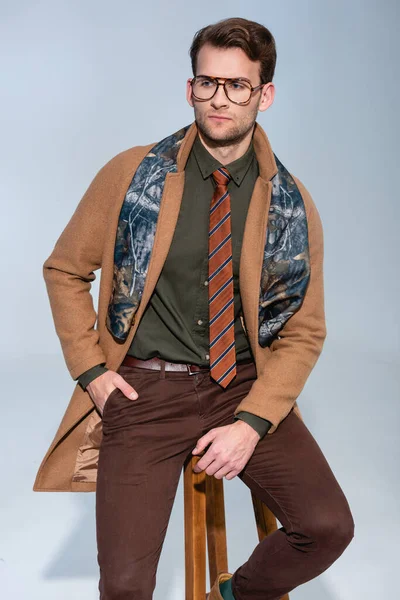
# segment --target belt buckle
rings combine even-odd
[[[194,375],[198,373],[200,371],[193,371],[192,372],[191,367],[193,365],[187,364],[187,368],[189,376],[190,375]]]

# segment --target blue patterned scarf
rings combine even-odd
[[[166,174],[177,171],[177,155],[182,141],[191,125],[188,125],[158,142],[143,159],[139,165],[128,188],[120,213],[115,242],[113,286],[107,313],[106,325],[111,334],[120,342],[125,342],[142,296],[152,250]],[[274,154],[278,171],[271,181],[273,186],[260,284],[258,343],[263,347],[270,344],[290,317],[300,308],[306,291],[310,275],[310,268],[307,219],[303,200],[294,179]]]

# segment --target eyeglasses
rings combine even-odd
[[[219,78],[204,75],[194,76],[191,81],[192,93],[197,100],[204,101],[210,100],[216,93],[220,85],[223,85],[226,96],[232,102],[239,105],[244,105],[249,103],[253,92],[261,88],[264,84],[253,87],[248,79],[244,78]],[[219,83],[218,79],[222,79],[224,81]]]

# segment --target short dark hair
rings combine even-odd
[[[275,39],[269,30],[264,26],[254,21],[248,20],[244,18],[235,17],[221,20],[205,27],[196,32],[189,51],[193,75],[196,75],[198,53],[203,45],[208,43],[218,48],[240,47],[252,61],[260,61],[260,75],[261,83],[265,84],[272,81],[274,74],[276,62],[276,50]]]

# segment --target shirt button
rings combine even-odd
[[[209,360],[210,357],[209,354],[206,354],[205,356],[206,360]]]
[[[198,325],[202,325],[203,323],[203,322],[200,318],[197,322]]]
[[[204,283],[205,286],[208,286],[208,280],[205,280]]]

